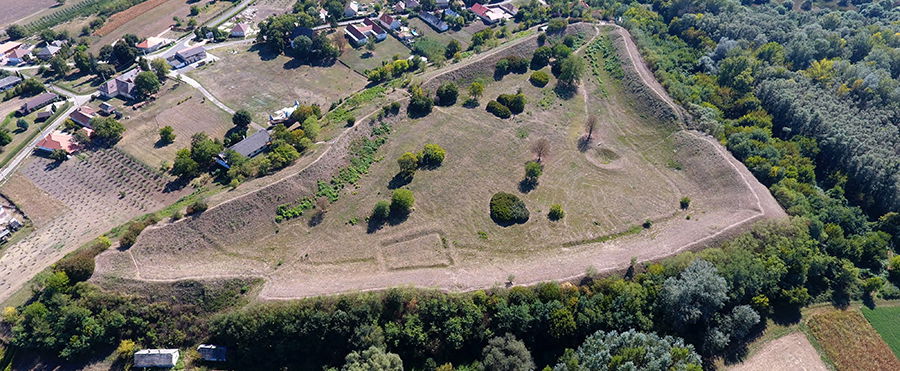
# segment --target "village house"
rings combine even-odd
[[[133,366],[136,368],[156,367],[161,368],[172,368],[176,366],[180,356],[179,349],[144,349],[135,353]]]
[[[20,83],[22,79],[16,76],[8,76],[0,79],[0,92],[2,92],[11,89]]]
[[[202,60],[206,58],[206,50],[202,45],[198,45],[184,50],[179,51],[174,57],[182,63],[179,68]]]
[[[412,10],[418,7],[420,7],[420,2],[417,0],[404,0],[406,10],[407,9]]]
[[[373,38],[377,41],[381,41],[387,38],[387,32],[372,19],[366,18],[362,24],[353,24],[346,26],[345,33],[355,46],[361,46],[368,42],[369,37]]]
[[[15,49],[7,54],[7,64],[12,65],[18,65],[24,63],[28,61],[31,55],[30,50],[22,47],[18,47],[20,48]]]
[[[423,11],[419,13],[419,17],[437,31],[442,32],[446,31],[450,28],[447,23],[443,21],[433,14],[428,12]]]
[[[116,110],[114,106],[106,102],[104,102],[99,105],[100,112],[104,115],[109,115],[113,114],[117,111]]]
[[[401,23],[395,18],[387,13],[383,13],[378,19],[381,25],[388,30],[395,30],[401,27]]]
[[[14,50],[20,47],[23,44],[20,42],[11,41],[0,44],[0,55],[5,55]]]
[[[197,351],[200,355],[201,359],[205,361],[216,362],[225,362],[227,354],[227,348],[223,346],[219,346],[207,344],[202,344],[197,347]]]
[[[136,47],[144,54],[152,53],[158,50],[172,41],[168,39],[161,38],[155,37],[149,37],[137,44]]]
[[[329,15],[328,11],[323,8],[320,8],[318,13],[320,19],[323,23],[326,22]]]
[[[514,4],[510,3],[505,3],[498,5],[498,7],[509,14],[509,15],[514,17],[518,12],[517,8]]]
[[[399,1],[393,5],[393,10],[397,13],[404,13],[406,10],[406,5],[403,1]]]
[[[52,45],[48,45],[45,47],[37,49],[35,55],[40,59],[44,60],[48,60],[58,54],[61,49],[60,47]]]
[[[346,5],[344,9],[344,17],[346,18],[350,18],[355,17],[359,14],[360,10],[360,6],[358,2],[356,1],[351,1],[346,4]]]
[[[267,130],[259,130],[259,131],[228,148],[247,158],[255,157],[266,150],[271,142],[271,136]],[[230,164],[227,163],[227,157],[225,151],[217,156],[216,162],[220,165],[226,168],[230,168]]]
[[[102,96],[107,98],[122,97],[129,99],[134,99],[133,95],[135,87],[134,81],[137,75],[142,70],[139,68],[135,68],[130,70],[115,78],[109,80],[101,85],[98,89]]]
[[[63,150],[68,154],[72,154],[80,149],[80,146],[74,138],[74,136],[58,130],[52,132],[38,142],[36,146],[36,149],[50,153],[56,150]]]
[[[33,98],[21,106],[18,112],[21,116],[27,115],[28,114],[55,101],[59,98],[57,94],[45,92]]]
[[[96,112],[93,108],[86,106],[81,106],[74,111],[70,114],[69,118],[80,125],[86,127],[91,128],[90,120],[96,116]]]
[[[250,30],[250,26],[248,24],[244,23],[237,23],[232,29],[230,35],[232,37],[237,37],[241,38],[245,37],[249,34]]]
[[[501,10],[494,8],[489,8],[482,5],[478,3],[474,3],[469,9],[474,13],[480,17],[486,24],[494,24],[507,17],[507,15]]]

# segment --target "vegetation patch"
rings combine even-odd
[[[865,317],[891,349],[895,355],[900,359],[900,306],[880,306],[873,309],[866,307],[860,309]]]
[[[893,370],[900,369],[900,362],[876,331],[857,310],[852,309],[846,310],[832,310],[825,312],[812,314],[806,321],[812,335],[816,338],[823,348],[828,358],[834,362],[838,369],[845,370]]]

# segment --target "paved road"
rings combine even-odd
[[[75,95],[69,92],[51,85],[49,88],[54,92],[61,95],[66,96],[68,101],[73,102],[72,106],[60,115],[25,147],[4,167],[0,171],[0,183],[6,180],[14,171],[34,150],[39,141],[62,125],[71,113],[76,109],[90,100],[91,95]]]

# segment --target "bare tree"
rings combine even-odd
[[[531,146],[531,152],[537,157],[537,161],[541,162],[543,157],[544,157],[549,153],[550,149],[550,145],[549,141],[545,138],[541,138],[534,142]]]
[[[343,54],[346,48],[347,44],[347,39],[342,35],[338,35],[337,37],[333,37],[335,45],[336,45],[340,53]]]
[[[596,128],[598,123],[597,117],[593,115],[589,115],[585,124],[585,129],[587,137],[587,141],[590,141],[592,137],[593,132]]]

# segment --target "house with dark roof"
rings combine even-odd
[[[46,110],[38,112],[35,118],[35,122],[44,121],[45,121],[50,118],[53,114],[53,112]]]
[[[378,19],[379,23],[385,28],[389,30],[395,30],[401,27],[400,21],[395,18],[387,13],[383,13]]]
[[[176,367],[180,354],[178,349],[144,349],[134,353],[134,368],[147,368],[151,367],[162,368],[171,368]]]
[[[22,81],[22,79],[16,76],[8,76],[0,79],[0,92],[8,90],[14,87]]]
[[[433,14],[429,12],[423,11],[419,13],[419,17],[426,23],[439,32],[443,32],[448,30],[449,28],[448,24]]]
[[[114,114],[116,110],[115,107],[107,102],[104,102],[99,105],[100,111],[102,113],[105,115],[109,115]]]
[[[18,111],[20,115],[26,115],[57,100],[59,98],[57,94],[48,92],[45,92],[33,98],[21,106]]]
[[[235,144],[228,148],[229,149],[245,157],[250,158],[257,156],[266,150],[271,142],[271,136],[267,130],[259,130],[259,131]],[[220,165],[226,168],[230,168],[230,166],[227,162],[227,154],[224,152],[218,155],[216,162]]]
[[[420,6],[420,2],[417,0],[404,0],[405,5],[406,9],[410,9],[411,10]]]
[[[182,50],[176,53],[175,57],[185,65],[188,65],[197,62],[206,58],[206,49],[202,45],[198,45],[188,49]]]
[[[225,362],[227,354],[227,348],[224,346],[220,346],[208,344],[202,344],[197,347],[197,351],[200,355],[201,359],[205,361],[216,362]]]
[[[98,89],[102,96],[107,98],[111,98],[120,96],[129,99],[134,99],[133,95],[135,87],[134,81],[137,75],[142,72],[139,67],[128,71],[117,77],[109,80],[101,85]]]
[[[39,58],[43,60],[48,60],[57,54],[58,54],[61,49],[62,48],[57,46],[51,45],[47,45],[46,47],[40,48],[36,51],[35,55]]]
[[[93,108],[86,106],[81,106],[71,113],[69,117],[71,119],[82,126],[86,127],[91,128],[90,122],[92,118],[96,117],[96,112]]]

